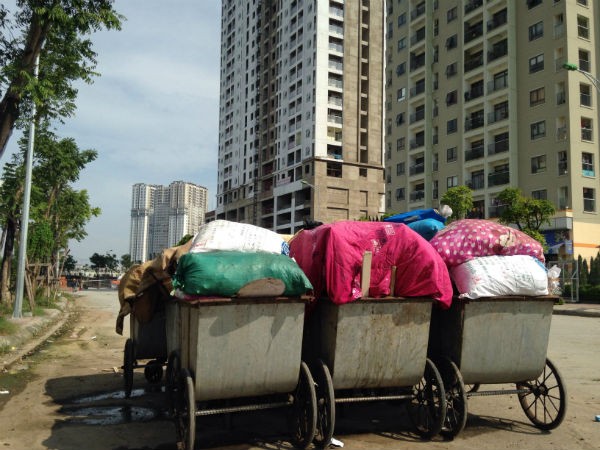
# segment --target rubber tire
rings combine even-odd
[[[336,410],[334,389],[331,375],[328,367],[323,361],[318,359],[315,369],[315,377],[317,385],[317,424],[315,436],[313,442],[317,448],[324,448],[328,447],[333,436],[335,425]]]
[[[124,349],[124,357],[123,370],[124,384],[125,398],[130,398],[132,392],[133,382],[133,371],[135,363],[135,353],[134,342],[130,337],[126,341]]]
[[[408,406],[409,416],[418,433],[422,439],[430,439],[441,432],[445,419],[446,411],[446,399],[443,381],[437,368],[431,360],[427,358],[423,377],[418,384],[413,387],[413,398]]]
[[[465,427],[467,420],[467,395],[462,376],[456,364],[448,358],[442,358],[438,363],[438,367],[443,380],[446,397],[446,416],[443,427],[440,433],[444,437],[452,439],[458,435]]]
[[[293,394],[292,441],[294,447],[303,450],[307,449],[312,444],[316,432],[317,414],[317,407],[315,383],[306,363],[301,362],[299,378],[298,384]]]
[[[180,403],[176,408],[175,424],[177,437],[177,450],[192,450],[195,444],[196,424],[196,415],[195,392],[194,382],[188,370],[183,368],[179,382],[181,395],[177,397]]]

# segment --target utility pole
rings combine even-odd
[[[569,71],[576,71],[584,75],[593,85],[597,90],[599,93],[600,91],[600,80],[599,80],[589,72],[583,70],[579,68],[576,64],[567,62],[565,62],[562,67]]]
[[[25,181],[22,212],[21,220],[18,264],[16,286],[15,301],[12,318],[22,318],[22,313],[23,295],[26,266],[27,239],[28,235],[29,213],[31,191],[33,154],[35,130],[36,110],[35,102],[32,102],[32,113],[29,130],[28,139],[28,145],[26,157],[26,162]],[[35,59],[34,70],[34,78],[37,79],[39,72],[39,53]]]

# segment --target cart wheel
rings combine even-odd
[[[177,437],[177,450],[193,450],[195,441],[196,415],[195,393],[194,382],[188,370],[184,368],[181,372],[181,377],[179,382],[181,395],[178,397],[180,404],[176,408],[175,424]]]
[[[299,449],[306,449],[312,442],[314,438],[316,430],[317,414],[316,392],[313,378],[305,362],[301,362],[299,381],[293,396],[293,434],[292,438],[294,446]]]
[[[410,417],[420,436],[424,439],[429,439],[440,432],[444,423],[446,412],[446,400],[443,382],[439,372],[431,360],[427,358],[424,375],[420,382],[413,387],[413,398],[408,408]]]
[[[168,358],[166,370],[166,389],[168,410],[170,415],[174,416],[178,402],[176,398],[177,394],[178,383],[177,382],[181,368],[181,361],[177,351],[172,351]]]
[[[322,360],[318,360],[316,368],[317,396],[317,420],[316,433],[313,441],[316,447],[321,448],[326,448],[330,443],[332,438],[335,425],[335,414],[336,410],[333,384],[330,372],[327,366]]]
[[[162,365],[159,361],[155,360],[151,360],[145,365],[144,370],[144,374],[147,381],[151,383],[158,383],[162,378],[163,374],[163,370]]]
[[[125,397],[128,398],[131,396],[133,381],[133,371],[135,363],[134,346],[134,342],[130,337],[126,341],[124,349],[124,358],[123,371],[124,381]]]
[[[458,368],[454,362],[448,358],[443,358],[439,363],[439,370],[443,380],[446,397],[446,415],[444,425],[441,431],[442,435],[449,438],[453,438],[459,434],[465,427],[467,419],[467,397],[462,376]]]
[[[538,428],[544,430],[550,430],[559,426],[563,420],[565,415],[567,404],[566,390],[561,377],[557,369],[549,359],[546,359],[546,364],[541,375],[535,380],[517,383],[517,389],[529,389],[528,393],[519,394],[519,401],[525,413],[531,422]]]

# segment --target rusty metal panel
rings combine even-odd
[[[358,301],[342,305],[324,302],[320,306],[320,352],[332,373],[334,389],[395,387],[405,387],[415,385],[423,375],[426,361],[432,301],[421,299],[408,302],[404,299],[392,300],[375,301]]]
[[[545,300],[536,299],[526,300],[521,299],[496,301],[494,299],[470,301],[464,305],[459,367],[465,383],[502,383],[522,381],[536,378],[542,371],[545,365],[554,300],[550,298]]]
[[[181,346],[182,366],[191,369],[195,380],[196,400],[225,399],[278,393],[291,392],[297,384],[300,367],[305,305],[303,301],[283,303],[274,301],[262,303],[227,303],[210,305],[178,303],[181,322],[179,341]]]

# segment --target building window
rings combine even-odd
[[[546,155],[542,155],[531,158],[531,173],[534,174],[544,172],[546,171]]]
[[[530,106],[532,107],[541,104],[545,103],[545,89],[546,88],[542,87],[530,91]]]
[[[527,0],[527,3],[528,9],[531,9],[538,5],[542,4],[542,0]]]
[[[558,199],[558,206],[560,210],[570,209],[569,208],[569,196],[568,194],[569,190],[567,186],[561,186],[560,188],[559,186]]]
[[[544,69],[544,56],[543,54],[539,54],[529,59],[529,73],[534,73],[540,71]]]
[[[405,137],[402,137],[397,139],[397,151],[400,151],[404,149],[405,147]]]
[[[457,47],[457,35],[455,34],[446,39],[446,44],[445,44],[447,49],[452,49]]]
[[[451,134],[456,132],[457,130],[457,118],[447,121],[447,134]]]
[[[594,164],[593,159],[593,155],[594,154],[586,152],[582,153],[582,174],[583,176],[594,177],[595,175]]]
[[[547,190],[545,189],[539,189],[541,190],[536,190],[532,191],[532,198],[536,200],[547,200]]]
[[[446,99],[446,105],[449,106],[457,103],[457,91],[455,90],[448,93],[447,92]]]
[[[583,106],[591,107],[592,106],[591,95],[591,85],[585,84],[580,84],[580,105]]]
[[[545,121],[540,121],[530,125],[530,128],[531,140],[534,140],[540,138],[545,137],[546,133],[546,130]]]
[[[457,74],[457,63],[455,62],[451,64],[449,64],[446,68],[446,74],[447,78],[449,78]]]
[[[406,38],[402,38],[398,40],[397,49],[399,51],[400,51],[406,47]]]
[[[342,178],[342,164],[337,162],[327,162],[327,176],[331,177]]]
[[[591,188],[588,188],[584,187],[583,190],[584,212],[595,212],[595,189]]]
[[[458,186],[458,176],[449,176],[451,177],[447,177],[447,189]]]
[[[397,188],[395,194],[397,202],[398,201],[405,200],[405,188]]]
[[[405,24],[406,24],[406,13],[403,13],[398,16],[398,27],[400,27]]]
[[[457,147],[451,147],[453,148],[449,148],[446,150],[447,156],[447,162],[453,162],[457,160]]]
[[[567,151],[559,151],[558,154],[558,175],[564,175],[568,173],[568,168]]]
[[[590,71],[590,55],[589,51],[580,49],[578,52],[579,58],[578,63],[579,69],[588,72]]]
[[[396,67],[396,75],[399,76],[403,75],[406,71],[406,64],[407,63],[403,62]]]
[[[457,19],[457,7],[453,7],[447,11],[447,22],[449,23],[456,19]]]
[[[404,113],[398,113],[396,117],[396,126],[399,126],[403,124],[404,122]]]
[[[403,87],[397,90],[397,101],[403,101],[406,97],[406,87]]]
[[[540,21],[535,24],[530,26],[529,29],[529,41],[533,41],[534,40],[542,37],[543,35],[543,21]]]
[[[582,6],[588,6],[588,0],[577,0],[577,4],[581,5]]]
[[[405,164],[403,161],[402,163],[398,163],[396,166],[396,174],[397,176],[404,175],[405,173]]]
[[[581,139],[585,141],[592,141],[593,135],[593,124],[592,119],[588,118],[583,118],[582,116],[581,121]]]
[[[585,39],[589,39],[589,18],[579,15],[577,17],[578,33],[578,37]]]

